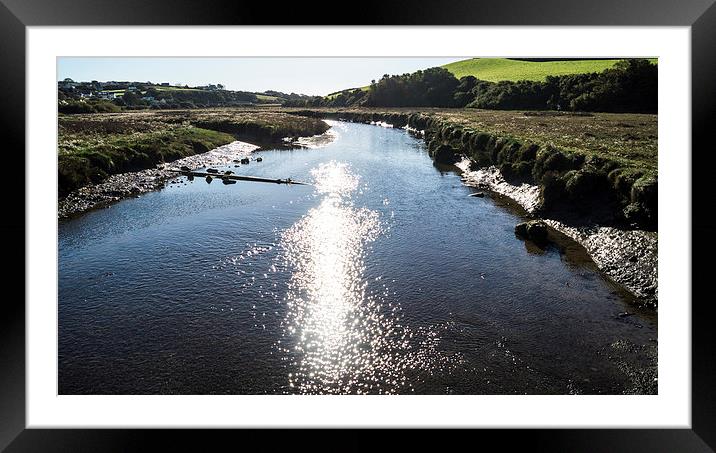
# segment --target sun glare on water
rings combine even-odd
[[[399,307],[389,303],[387,288],[369,291],[365,274],[365,258],[369,245],[383,232],[379,212],[354,206],[351,197],[358,187],[359,179],[346,164],[330,162],[321,165],[312,171],[317,194],[321,199],[320,203],[282,235],[283,258],[292,272],[286,299],[288,314],[285,322],[286,352],[293,360],[289,383],[292,393],[397,393],[411,387],[407,372],[430,361],[425,351],[426,340],[419,340],[417,350],[412,340],[415,334],[399,324]]]

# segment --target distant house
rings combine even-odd
[[[102,99],[111,100],[115,99],[122,96],[124,94],[120,92],[101,91],[97,92],[97,96]]]
[[[162,82],[164,83],[160,83],[160,86],[169,86],[171,85],[167,82]]]
[[[224,88],[223,85],[219,84],[208,84],[210,85],[199,86],[195,87],[202,90],[213,91],[221,90]]]

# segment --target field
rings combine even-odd
[[[351,88],[331,93],[330,93],[324,97],[328,99],[333,99],[341,94],[345,92],[352,91],[356,89],[359,89],[363,91],[368,91],[370,88],[370,86],[363,86],[365,87]]]
[[[258,103],[262,105],[273,105],[277,106],[281,104],[285,99],[279,97],[270,95],[255,93],[255,95],[258,99]]]
[[[619,59],[599,60],[568,60],[535,62],[501,58],[474,58],[449,64],[442,66],[459,78],[470,75],[479,79],[492,82],[529,80],[534,81],[544,81],[547,76],[557,76],[596,72],[601,72],[613,66]],[[654,58],[651,62],[657,62]]]
[[[594,156],[619,162],[625,167],[636,168],[655,174],[657,169],[657,115],[643,114],[614,114],[608,113],[576,114],[548,112],[497,111],[475,110],[469,109],[456,111],[444,110],[440,112],[439,116],[466,128],[485,132],[499,136],[517,138],[519,141],[554,147],[590,156]]]
[[[157,85],[150,87],[160,91],[205,91],[205,90],[194,88],[189,88],[174,86],[166,86]]]

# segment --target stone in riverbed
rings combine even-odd
[[[529,239],[536,243],[543,243],[547,241],[548,229],[546,223],[540,220],[529,221],[521,223],[515,226],[515,234],[520,237],[525,239]]]

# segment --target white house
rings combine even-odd
[[[96,95],[102,99],[112,100],[122,96],[122,93],[118,92],[99,91]]]

